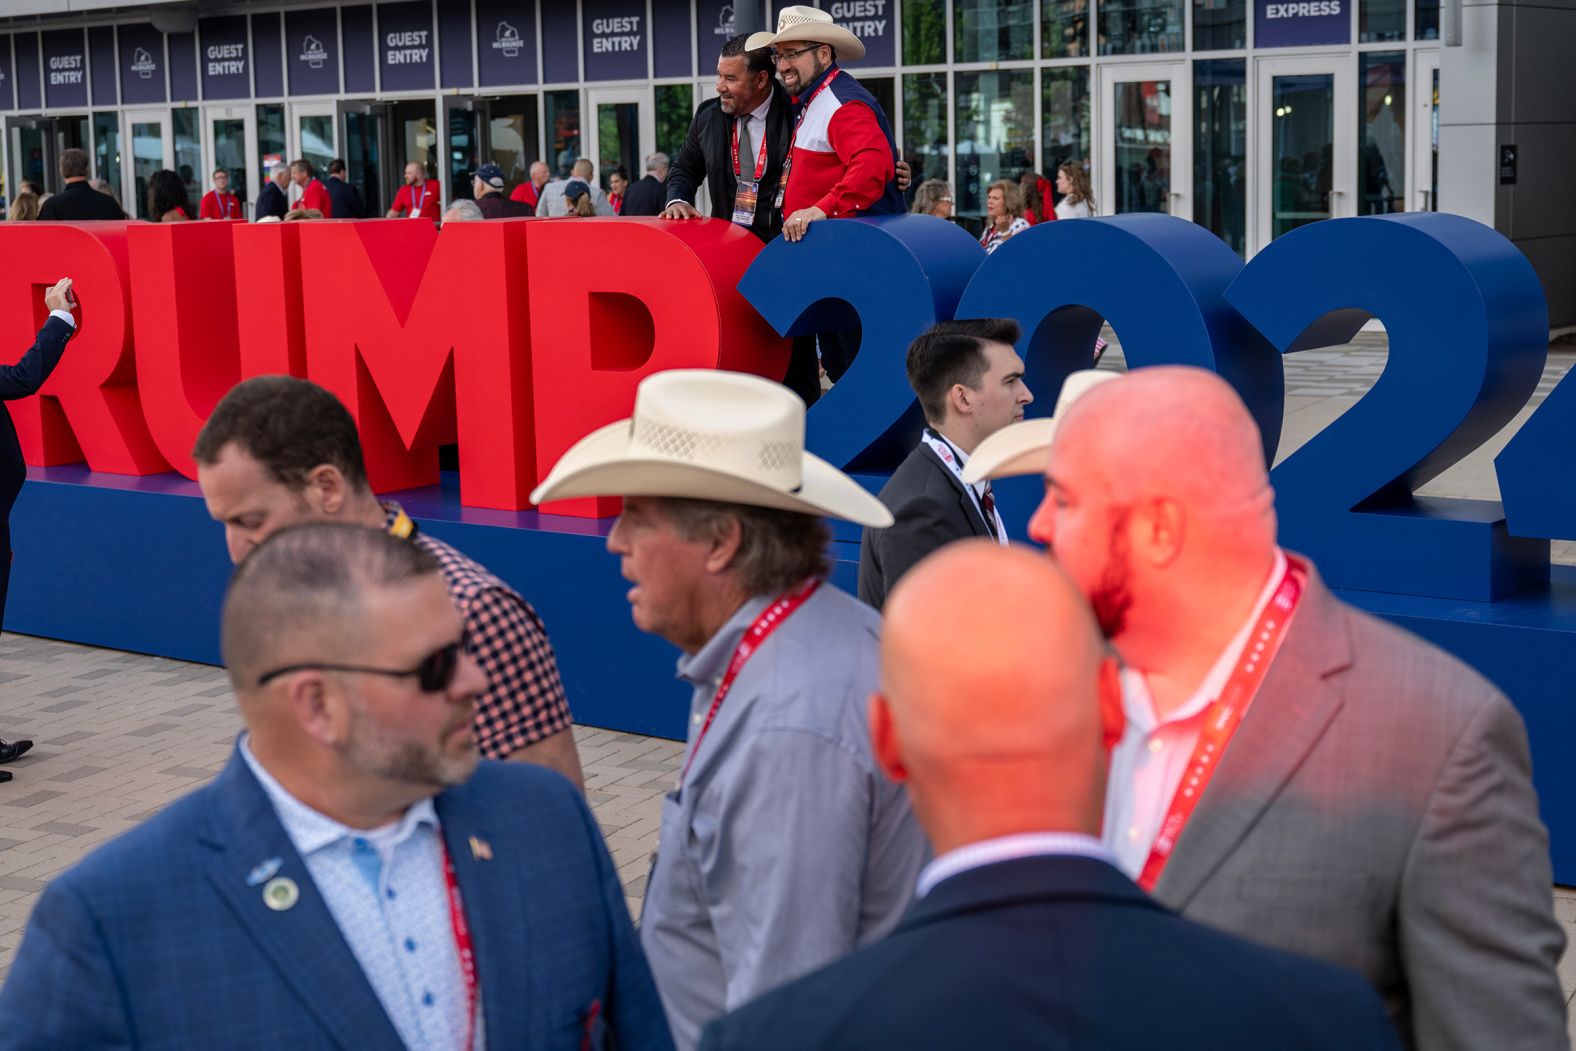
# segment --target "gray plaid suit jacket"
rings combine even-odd
[[[1555,968],[1565,940],[1553,913],[1549,844],[1530,777],[1530,757],[1524,723],[1509,701],[1479,674],[1436,647],[1337,600],[1314,574],[1278,656],[1155,888],[1155,897],[1185,916],[1279,948],[1352,967],[1376,986],[1406,1042],[1427,1049],[1567,1049],[1565,1005]]]

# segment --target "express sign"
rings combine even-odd
[[[1358,405],[1274,469],[1285,543],[1314,555],[1332,586],[1490,602],[1548,577],[1548,539],[1576,536],[1576,490],[1560,460],[1576,442],[1576,378],[1559,385],[1496,461],[1504,504],[1414,500],[1411,494],[1509,423],[1535,390],[1546,354],[1547,313],[1538,279],[1525,258],[1497,232],[1457,216],[1427,214],[1326,221],[1284,235],[1246,265],[1207,230],[1166,215],[1041,224],[987,257],[961,228],[923,216],[817,223],[802,244],[760,243],[728,222],[666,223],[659,220],[521,220],[434,228],[424,223],[0,225],[0,308],[6,346],[26,346],[38,320],[38,286],[70,273],[84,305],[82,331],[40,395],[12,405],[29,463],[75,463],[118,474],[194,473],[187,451],[212,405],[240,377],[276,371],[308,376],[339,394],[360,424],[374,488],[392,490],[436,483],[438,445],[458,441],[463,503],[522,510],[531,489],[575,439],[629,412],[641,377],[669,367],[722,367],[780,377],[787,361],[784,335],[847,328],[846,308],[858,314],[863,347],[851,370],[808,415],[807,446],[840,467],[875,473],[894,466],[911,446],[918,415],[903,373],[904,348],[928,324],[952,317],[1012,316],[1022,322],[1029,382],[1048,406],[1066,374],[1086,363],[1102,318],[1118,328],[1129,365],[1187,363],[1217,370],[1241,392],[1274,455],[1283,411],[1282,353],[1345,343],[1370,315],[1384,320],[1391,343],[1384,377]],[[548,510],[588,516],[615,513],[613,500],[582,500]],[[335,271],[305,278],[307,259],[338,259]],[[1067,271],[1065,258],[1101,258],[1103,267]],[[642,258],[640,268],[601,268],[603,258]],[[1419,278],[1402,286],[1385,278],[1400,264]],[[497,305],[481,312],[457,306],[475,300]]]

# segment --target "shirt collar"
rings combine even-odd
[[[1287,561],[1284,552],[1276,547],[1273,567],[1259,596],[1239,630],[1221,653],[1194,693],[1163,722],[1170,723],[1184,721],[1200,715],[1222,692],[1257,621],[1270,601],[1287,570]],[[1148,730],[1159,724],[1144,677],[1137,670],[1123,669],[1124,710],[1128,720]]]
[[[791,96],[793,104],[797,109],[807,103],[809,99],[815,95],[820,85],[836,73],[839,68],[835,61],[802,92]]]
[[[766,118],[773,99],[773,94],[769,91],[764,100],[749,114],[750,118],[757,119],[764,121]]]
[[[934,859],[921,871],[917,886],[917,895],[922,898],[943,881],[967,871],[1005,861],[1030,857],[1067,855],[1094,858],[1116,866],[1116,857],[1099,839],[1083,833],[1064,831],[1019,833],[975,842],[948,852]]]
[[[243,736],[240,746],[242,757],[262,787],[294,847],[303,859],[344,839],[362,836],[364,832],[349,827],[315,810],[292,795],[276,780],[256,758],[249,745],[249,733]],[[398,831],[392,838],[395,845],[404,841],[423,825],[437,829],[440,825],[430,796],[409,807],[398,823]]]
[[[715,686],[719,682],[739,642],[748,628],[772,600],[771,596],[756,596],[746,601],[694,655],[681,655],[677,665],[677,676],[697,687],[704,685]]]

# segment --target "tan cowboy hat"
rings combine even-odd
[[[1059,419],[1071,404],[1094,387],[1119,377],[1120,373],[1090,369],[1073,372],[1066,378],[1059,394],[1051,417],[1030,419],[1011,424],[984,439],[973,452],[963,470],[963,480],[970,485],[984,480],[1043,473]]]
[[[755,50],[783,43],[800,42],[826,44],[833,47],[839,60],[857,61],[865,57],[866,49],[862,42],[849,31],[834,22],[831,15],[815,8],[804,6],[788,6],[779,13],[776,32],[758,32],[751,35],[746,42],[746,50]]]
[[[584,496],[652,496],[702,499],[842,518],[863,525],[884,528],[893,524],[893,516],[877,498],[825,461],[804,451],[805,407],[800,398],[785,387],[755,376],[715,370],[668,370],[647,377],[638,385],[633,417],[602,427],[581,439],[562,456],[530,498],[532,503]]]

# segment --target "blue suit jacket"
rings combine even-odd
[[[1078,1048],[1084,1050],[1262,1048],[1340,1051],[1399,1048],[1398,1039],[1376,994],[1354,972],[1271,950],[1182,919],[1162,908],[1110,864],[1082,857],[1036,857],[985,866],[945,880],[916,904],[890,936],[831,966],[774,991],[712,1024],[703,1035],[701,1050],[840,1049]]]
[[[0,1048],[344,1048],[399,1048],[401,1042],[256,779],[237,753],[216,780],[98,851],[50,884],[39,901],[0,997]],[[469,782],[436,796],[435,803],[472,929],[489,1047],[580,1050],[590,1031],[592,1047],[672,1049],[667,1024],[598,827],[580,795],[556,773],[524,764],[484,762]],[[286,911],[272,911],[248,876],[262,861],[277,857],[301,891],[298,903]],[[490,845],[492,860],[477,859],[470,845],[472,835]]]

